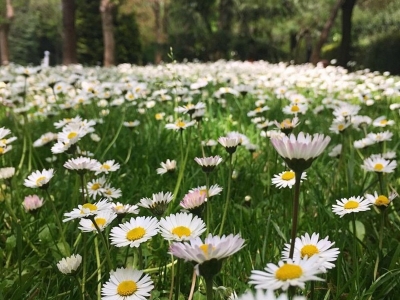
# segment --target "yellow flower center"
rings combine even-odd
[[[375,163],[374,170],[376,171],[380,171],[384,168],[383,164],[379,163],[377,163],[376,165]]]
[[[295,177],[295,173],[292,171],[287,171],[283,173],[281,177],[283,180],[287,181],[291,180]]]
[[[140,239],[144,236],[146,232],[144,228],[139,226],[139,227],[134,228],[127,232],[126,238],[131,241],[134,241]]]
[[[318,248],[314,245],[310,244],[309,245],[305,245],[301,250],[301,256],[303,259],[306,255],[309,258],[315,254],[318,254],[319,252]]]
[[[343,130],[345,126],[343,124],[339,124],[338,126],[338,130],[341,131]]]
[[[286,119],[282,121],[280,125],[281,125],[281,128],[291,127],[292,123],[290,119]]]
[[[111,168],[108,164],[103,164],[102,167],[103,169],[108,170]]]
[[[351,200],[347,202],[344,206],[345,209],[354,209],[358,207],[359,206],[359,202]]]
[[[279,280],[284,281],[292,279],[300,278],[303,273],[302,269],[299,265],[291,264],[285,264],[279,268],[275,273],[275,277]]]
[[[191,233],[191,230],[187,227],[183,226],[180,226],[173,228],[172,233],[180,237],[185,236],[189,237]]]
[[[0,147],[0,154],[3,154],[4,153],[4,149],[6,148]]]
[[[261,107],[257,107],[255,110],[255,112],[261,112],[262,108]]]
[[[91,190],[99,190],[97,189],[101,188],[101,184],[97,183],[95,183],[91,186]]]
[[[381,125],[385,125],[389,122],[388,121],[384,119],[385,120],[381,120],[380,123]]]
[[[105,227],[103,226],[106,224],[107,220],[104,218],[102,218],[98,217],[100,218],[95,218],[95,221],[99,228]],[[93,226],[94,228],[94,225]]]
[[[300,109],[297,105],[293,105],[291,108],[291,111],[294,112],[298,112]]]
[[[93,204],[89,203],[87,203],[83,205],[81,210],[81,214],[85,213],[84,210],[85,209],[89,209],[91,211],[95,211],[97,210],[97,206]]]
[[[158,112],[155,116],[155,119],[158,120],[162,120],[163,118],[163,114],[159,113]]]
[[[122,205],[118,205],[116,206],[115,206],[114,210],[117,212],[121,211],[122,209],[123,211],[124,206]]]
[[[129,296],[133,294],[138,290],[136,282],[135,282],[131,280],[126,280],[128,281],[123,281],[120,283],[119,284],[117,288],[117,292],[120,296],[124,297],[125,296]]]
[[[181,121],[178,121],[176,124],[176,126],[182,128],[186,125],[185,122]]]
[[[5,145],[7,145],[7,139],[1,139],[0,142]]]
[[[207,191],[206,189],[203,189],[199,191],[199,192],[201,196],[206,195]]]
[[[78,134],[75,132],[70,132],[67,137],[68,139],[72,139],[76,137]]]
[[[387,197],[383,195],[379,195],[375,202],[375,205],[379,206],[383,206],[381,205],[387,206],[390,202],[390,201]]]
[[[36,185],[38,186],[42,186],[46,180],[46,177],[44,176],[39,177],[36,181]]]

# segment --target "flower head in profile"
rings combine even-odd
[[[274,290],[268,289],[270,290],[267,290],[257,289],[254,294],[251,290],[242,295],[238,297],[231,299],[242,300],[289,300],[289,296],[285,293],[281,293],[279,296],[275,296]],[[306,297],[302,296],[295,296],[294,295],[293,300],[306,300]]]
[[[395,192],[391,192],[389,196],[382,195],[378,195],[378,194],[375,190],[374,194],[365,194],[365,198],[373,205],[374,205],[379,208],[386,208],[391,203],[393,199],[394,199],[399,195]]]
[[[78,254],[73,254],[72,256],[61,259],[57,264],[57,268],[58,268],[60,272],[66,275],[73,275],[77,272],[79,267],[81,264],[82,260],[82,256]]]
[[[110,211],[111,209],[111,203],[107,200],[109,199],[103,199],[93,204],[91,203],[86,203],[82,205],[78,205],[78,208],[75,208],[70,212],[63,213],[66,218],[62,222],[66,222],[74,219],[87,218],[93,215],[95,215],[101,212],[102,211]]]
[[[397,162],[394,160],[387,160],[380,156],[373,156],[364,160],[362,167],[364,170],[373,172],[382,173],[393,173],[395,169],[397,166]]]
[[[173,214],[161,219],[159,223],[159,227],[161,235],[167,240],[178,241],[187,241],[191,239],[195,238],[199,236],[206,230],[204,222],[200,218],[189,213],[181,213]]]
[[[39,208],[42,207],[44,202],[43,199],[36,195],[29,195],[24,198],[23,205],[26,213],[27,212],[31,212],[35,211]]]
[[[372,125],[375,127],[382,127],[391,126],[395,124],[395,121],[393,120],[389,120],[385,117],[387,116],[380,116],[372,122]]]
[[[96,227],[96,224],[100,231],[103,231],[117,216],[117,214],[111,210],[103,210],[105,211],[100,211],[96,214],[87,218],[81,218],[79,223],[80,225],[79,229],[80,229],[84,232],[98,232],[98,231]]]
[[[331,149],[331,151],[327,154],[331,157],[339,157],[341,155],[342,149],[342,144],[339,144],[337,145]]]
[[[361,196],[356,197],[354,196],[347,199],[345,198],[340,199],[342,200],[336,200],[337,204],[332,206],[332,208],[333,212],[341,217],[345,215],[350,213],[370,210],[370,206],[371,204],[368,200]]]
[[[229,154],[233,154],[241,143],[241,141],[240,137],[220,137],[219,139],[218,137],[218,142],[222,145]]]
[[[149,297],[151,291],[154,287],[153,282],[149,275],[143,273],[143,271],[137,270],[130,268],[117,268],[116,270],[111,272],[109,281],[106,282],[101,289],[102,299],[112,300],[116,299],[127,300],[143,300]]]
[[[194,125],[196,122],[195,120],[189,121],[185,121],[180,119],[173,123],[169,123],[165,125],[166,130],[167,129],[170,129],[178,131],[182,131],[187,128]]]
[[[110,172],[114,172],[118,170],[120,168],[120,164],[116,163],[115,160],[109,160],[101,164],[97,165],[97,169],[95,173],[95,175],[102,173],[108,174]]]
[[[290,169],[291,169],[295,172],[302,172],[311,166],[312,162],[324,151],[331,139],[329,136],[325,136],[322,134],[315,134],[312,136],[307,133],[300,132],[297,137],[293,134],[289,135],[291,136],[275,137],[271,138],[271,142],[278,153],[285,161]]]
[[[202,167],[203,172],[208,173],[212,172],[216,166],[220,164],[223,160],[219,155],[214,156],[199,158],[196,157],[194,160]]]
[[[122,247],[126,246],[135,247],[139,247],[141,243],[148,241],[152,237],[158,233],[158,220],[153,217],[138,217],[136,218],[132,218],[127,222],[123,223],[116,227],[112,227],[110,234],[111,244],[117,247]]]
[[[4,138],[11,133],[11,130],[8,129],[4,127],[1,127],[0,130],[0,148],[4,149],[5,148],[12,142],[16,140],[17,138],[18,137],[14,137]],[[1,150],[0,149],[0,154],[4,153]]]
[[[285,171],[273,176],[275,177],[273,178],[272,179],[272,184],[279,188],[285,188],[287,187],[292,188],[295,184],[295,173],[292,171]],[[306,179],[306,172],[303,172],[301,176],[301,182]]]
[[[324,239],[319,239],[319,234],[314,232],[311,236],[307,233],[303,236],[299,237],[295,239],[294,257],[309,258],[313,256],[319,257],[317,264],[321,272],[326,273],[328,269],[332,269],[335,265],[331,262],[335,262],[339,253],[339,248],[331,248],[334,244],[334,242],[330,242],[326,236]],[[288,259],[290,251],[290,244],[285,244],[285,248],[282,254],[282,259]]]
[[[54,175],[54,169],[51,169],[47,170],[45,169],[41,171],[35,171],[31,174],[29,175],[27,179],[25,179],[24,183],[25,187],[46,189],[48,187],[49,183],[49,182]]]
[[[296,126],[298,126],[300,122],[298,117],[294,117],[293,119],[288,119],[290,118],[285,119],[281,122],[279,122],[275,120],[274,123],[282,132],[286,134],[290,134]]]
[[[272,263],[268,263],[264,270],[265,271],[252,270],[249,283],[255,285],[255,289],[270,289],[272,290],[281,289],[285,291],[291,286],[297,286],[304,289],[306,281],[322,281],[324,280],[316,276],[320,272],[317,262],[319,257],[313,256],[308,259],[302,259],[299,257],[291,259],[287,259],[286,261],[281,261],[276,265]]]
[[[3,168],[0,168],[0,179],[8,179],[14,176],[15,172],[15,168],[13,167],[7,167]]]
[[[145,207],[143,208],[148,208],[154,215],[159,217],[162,216],[168,207],[168,205],[171,201],[173,198],[173,196],[171,192],[160,192],[152,195],[152,198],[142,198],[138,204],[138,206]]]
[[[101,164],[97,160],[82,156],[81,157],[68,159],[68,161],[64,163],[64,167],[67,169],[76,171],[79,173],[84,173],[88,171],[96,171],[100,168]]]
[[[173,173],[176,169],[176,161],[174,160],[167,159],[165,163],[163,162],[160,163],[161,167],[162,168],[157,168],[157,174],[162,175],[166,173]]]
[[[123,204],[119,202],[115,203],[111,203],[111,209],[119,216],[123,216],[127,214],[138,214],[139,212],[139,207],[136,205],[127,204]]]

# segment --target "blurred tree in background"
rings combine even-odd
[[[87,65],[112,65],[126,62],[144,64],[168,61],[169,47],[173,47],[174,59],[181,60],[189,60],[198,59],[202,61],[225,59],[255,60],[262,59],[273,62],[288,61],[299,63],[323,61],[327,62],[334,58],[343,66],[349,65],[349,61],[356,61],[356,68],[369,67],[380,71],[388,70],[394,73],[400,73],[400,59],[398,55],[400,42],[400,0],[326,0],[322,1],[306,0],[109,0],[75,0],[76,54],[78,62]],[[14,11],[14,18],[9,31],[10,61],[22,64],[39,64],[45,50],[51,51],[51,64],[61,64],[64,50],[62,46],[63,28],[63,4],[74,0],[12,0]],[[107,30],[113,34],[114,50],[109,60],[105,58],[106,49],[111,49],[104,38],[100,6],[106,2],[111,5],[108,16]],[[5,0],[0,0],[4,2],[0,8],[0,12],[4,11]],[[6,20],[1,17],[0,24]]]

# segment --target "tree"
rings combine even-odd
[[[0,57],[2,66],[3,65],[8,65],[9,63],[9,49],[8,38],[10,27],[11,22],[14,17],[14,11],[11,2],[11,0],[6,0],[5,14],[3,14],[2,19],[0,26],[0,51],[1,55]]]
[[[114,24],[113,15],[116,4],[111,0],[101,0],[100,5],[100,9],[102,26],[104,49],[103,66],[107,67],[115,65],[115,49],[114,28]]]
[[[63,46],[63,65],[76,64],[77,62],[77,52],[76,48],[77,46],[75,26],[75,0],[62,0],[62,11],[63,33],[63,40],[62,38]]]
[[[352,18],[353,10],[357,0],[345,0],[341,7],[342,15],[342,37],[339,51],[338,64],[345,67],[350,60],[351,41],[352,27]]]

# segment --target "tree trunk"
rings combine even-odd
[[[0,53],[1,65],[8,65],[10,61],[9,55],[9,51],[8,36],[11,22],[14,17],[14,13],[12,5],[11,0],[6,0],[6,14],[5,19],[1,25],[0,26]]]
[[[163,29],[162,24],[162,9],[161,0],[155,0],[152,6],[154,14],[155,20],[156,41],[155,58],[154,56],[155,64],[157,64],[161,63],[162,59],[162,45],[163,41],[162,36]]]
[[[113,16],[113,12],[116,5],[110,0],[101,0],[100,9],[102,24],[103,37],[104,51],[103,66],[107,67],[115,65],[115,44],[114,33]]]
[[[321,51],[322,47],[326,42],[328,38],[331,29],[334,24],[336,18],[339,10],[344,0],[337,0],[331,11],[330,15],[324,26],[319,39],[317,43],[314,47],[311,56],[310,60],[313,64],[317,64],[320,60]]]
[[[350,61],[351,40],[352,22],[352,15],[354,7],[356,3],[356,0],[347,0],[343,3],[342,7],[342,37],[339,51],[338,64],[346,68],[348,62]]]
[[[64,65],[75,64],[77,63],[76,39],[75,20],[75,0],[62,0],[62,10],[63,32],[63,58],[62,62]]]

